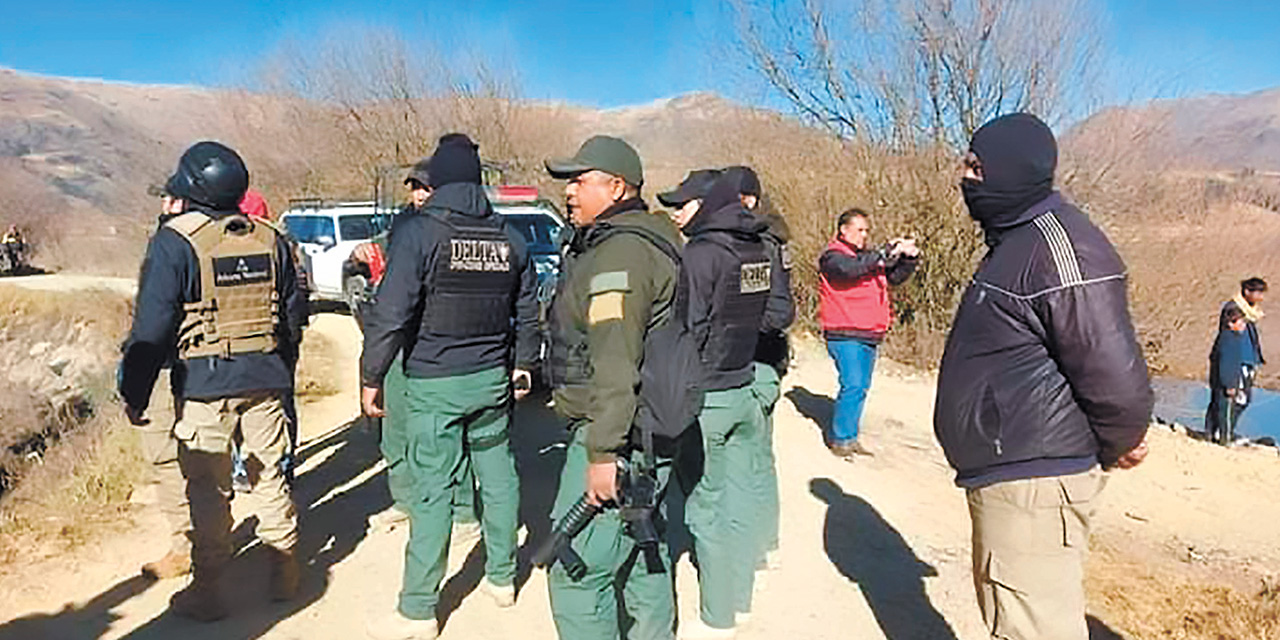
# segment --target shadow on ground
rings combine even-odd
[[[569,435],[564,425],[549,406],[549,393],[545,390],[539,390],[515,405],[511,423],[511,441],[520,483],[519,522],[527,531],[524,545],[518,550],[516,585],[518,592],[532,575],[531,555],[550,534],[552,526],[550,515],[555,499]],[[478,586],[484,575],[485,554],[483,544],[477,544],[469,553],[462,567],[449,578],[442,587],[437,612],[442,627],[447,624],[448,618]]]
[[[834,413],[834,398],[821,394],[815,394],[806,388],[797,386],[787,392],[785,396],[802,416],[813,422],[820,432],[825,442],[830,442]]]
[[[327,451],[331,455],[297,477],[294,496],[300,514],[297,553],[303,567],[301,588],[298,597],[289,603],[270,604],[266,594],[269,575],[267,554],[261,545],[251,544],[236,556],[223,579],[222,586],[232,616],[215,624],[197,624],[164,612],[123,637],[132,639],[213,638],[233,640],[259,638],[279,622],[310,606],[328,590],[329,568],[348,556],[366,536],[368,517],[391,505],[383,472],[372,476],[329,497],[328,493],[355,480],[378,460],[377,435],[352,424],[345,425],[314,441],[303,444],[298,456],[303,460]],[[110,610],[153,584],[140,578],[129,578],[80,607],[18,619],[0,627],[0,639],[99,638],[117,617]]]
[[[1094,616],[1090,615],[1087,618],[1089,637],[1090,640],[1125,640],[1125,637]]]
[[[365,427],[365,419],[358,419],[302,445],[297,455],[302,463],[328,453],[325,458],[296,477],[294,497],[300,513],[298,556],[304,567],[300,594],[292,602],[273,604],[266,598],[269,573],[266,549],[252,542],[236,556],[221,583],[232,616],[213,624],[194,623],[164,612],[123,637],[133,640],[166,640],[179,637],[187,639],[249,640],[262,637],[282,621],[290,618],[317,602],[329,588],[330,568],[347,558],[367,536],[369,518],[391,506],[385,470],[356,481],[380,460],[377,431]],[[550,530],[550,513],[564,456],[565,429],[541,396],[527,399],[516,407],[512,431],[513,446],[521,479],[521,520],[530,533],[521,551],[517,585],[522,585],[532,573],[528,557]],[[155,583],[138,576],[120,582],[86,603],[51,614],[35,614],[0,624],[0,640],[89,639],[102,637],[119,617],[112,609],[147,590]],[[461,569],[442,586],[440,615],[442,623],[476,587],[483,576],[483,545],[475,546]],[[237,531],[233,539],[252,539],[248,531]],[[399,575],[385,578],[399,582]]]
[[[810,481],[810,492],[828,505],[823,528],[824,547],[830,560],[841,574],[858,585],[886,638],[897,640],[924,638],[932,640],[954,640],[956,636],[950,626],[927,597],[923,578],[937,576],[936,568],[919,559],[897,530],[882,517],[874,507],[858,496],[845,493],[841,487],[829,478],[815,478]],[[840,606],[838,602],[828,606]]]

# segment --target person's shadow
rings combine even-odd
[[[213,624],[199,624],[178,617],[166,610],[123,637],[133,640],[164,640],[181,637],[189,639],[250,640],[264,636],[280,623],[316,603],[328,590],[331,568],[348,557],[367,536],[369,517],[392,506],[384,470],[356,481],[381,458],[377,433],[358,419],[302,444],[297,454],[300,462],[328,453],[327,457],[297,476],[293,496],[299,516],[299,539],[295,551],[303,569],[299,595],[291,602],[271,604],[266,602],[268,571],[266,552],[243,522],[234,537],[250,543],[232,562],[221,582],[232,612],[228,618]],[[550,411],[544,396],[528,398],[516,406],[512,423],[512,443],[521,480],[520,518],[530,533],[520,553],[517,585],[522,585],[531,573],[529,557],[551,530],[550,513],[564,459],[563,443],[568,439],[563,423]],[[0,640],[91,639],[103,636],[119,616],[111,610],[148,589],[155,582],[137,577],[123,580],[80,607],[71,607],[52,614],[34,614],[0,624]],[[475,546],[461,569],[442,586],[439,612],[443,623],[483,578],[484,545]]]
[[[830,478],[815,478],[810,481],[810,492],[828,505],[823,531],[824,547],[829,558],[841,574],[858,585],[886,637],[891,640],[954,640],[956,636],[948,623],[926,596],[923,578],[938,575],[934,567],[920,560],[899,533],[868,503],[858,496],[847,494]]]
[[[797,386],[787,392],[785,396],[802,416],[812,421],[820,431],[825,442],[831,442],[831,437],[833,425],[835,400],[828,396],[814,393],[806,388]]]
[[[299,538],[295,551],[303,568],[299,595],[291,602],[271,604],[265,601],[269,567],[263,545],[252,545],[233,560],[221,582],[232,616],[213,625],[190,622],[165,611],[123,637],[138,640],[157,640],[181,637],[190,639],[247,640],[261,637],[281,622],[317,602],[329,587],[329,569],[350,555],[366,536],[368,517],[387,508],[391,503],[383,471],[350,485],[379,459],[376,434],[347,424],[299,448],[301,460],[328,451],[328,457],[298,476],[293,493],[299,516]],[[141,578],[129,578],[80,607],[52,614],[39,614],[18,619],[0,626],[0,639],[79,638],[89,639],[101,637],[115,619],[112,608],[146,590],[152,583]]]

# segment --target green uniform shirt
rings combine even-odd
[[[624,446],[636,412],[636,395],[645,334],[668,317],[675,294],[678,269],[666,255],[645,238],[632,233],[607,233],[606,227],[637,226],[653,230],[679,248],[680,233],[666,216],[649,213],[640,200],[633,200],[614,206],[620,212],[603,215],[593,227],[579,231],[583,238],[569,252],[552,312],[556,328],[552,350],[568,358],[569,380],[558,381],[554,396],[557,413],[586,429],[585,441],[590,462],[612,461]]]

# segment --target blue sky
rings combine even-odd
[[[349,24],[395,27],[411,42],[419,34],[445,46],[486,50],[518,70],[526,96],[600,106],[635,104],[698,89],[729,90],[738,85],[724,63],[724,9],[719,0],[553,0],[548,2],[355,0],[301,2],[225,0],[199,3],[148,0],[111,2],[0,0],[0,65],[47,74],[149,83],[234,84],[251,76],[254,66],[284,38],[302,39]],[[1244,92],[1280,85],[1280,2],[1270,0],[1104,0],[1111,20],[1111,46],[1119,68],[1118,99],[1215,92]]]

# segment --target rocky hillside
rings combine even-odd
[[[1261,172],[1280,172],[1280,87],[1244,95],[1210,95],[1179,99],[1157,101],[1147,106],[1105,109],[1076,127],[1070,135],[1080,137],[1107,135],[1119,128],[1132,130],[1136,118],[1147,131],[1131,141],[1142,146],[1148,160],[1186,169],[1239,170],[1249,169]]]

